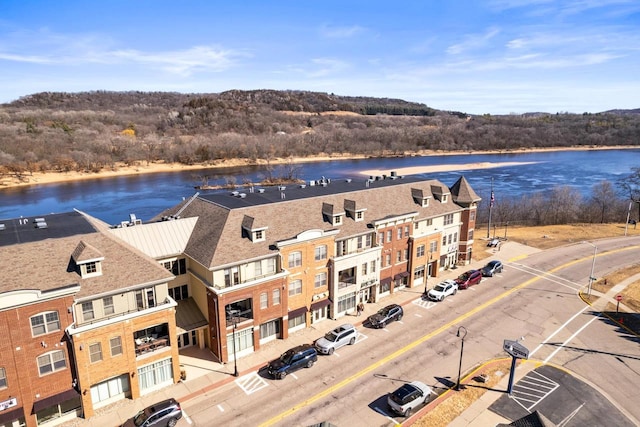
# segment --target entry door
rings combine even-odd
[[[183,334],[178,335],[178,348],[183,348],[192,346],[197,345],[197,331],[193,330]]]
[[[325,306],[325,307],[315,310],[312,313],[312,324],[325,319],[327,318],[328,306]]]

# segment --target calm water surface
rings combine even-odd
[[[376,169],[388,171],[408,167],[447,164],[464,164],[482,162],[536,162],[534,164],[486,169],[420,174],[426,178],[438,179],[450,186],[463,174],[479,195],[487,201],[490,191],[492,178],[496,197],[527,194],[552,188],[561,185],[573,186],[586,196],[594,185],[605,179],[615,184],[618,179],[631,173],[631,167],[640,167],[640,149],[620,150],[569,151],[511,154],[482,154],[328,161],[298,164],[298,177],[307,180],[319,179],[323,176],[333,179],[350,178],[363,180],[369,177],[361,171]],[[82,181],[71,183],[52,184],[0,190],[0,219],[34,216],[70,211],[77,208],[112,225],[128,219],[131,212],[139,218],[146,220],[196,193],[194,187],[202,183],[202,175],[208,175],[210,185],[221,184],[232,178],[239,184],[245,179],[258,182],[264,175],[264,169],[256,167],[164,173]]]

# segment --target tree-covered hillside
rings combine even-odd
[[[224,159],[238,158],[250,161],[267,160],[279,157],[343,154],[355,154],[375,156],[394,155],[431,150],[451,151],[506,150],[547,147],[640,145],[640,115],[636,109],[595,114],[542,113],[501,116],[474,116],[459,112],[438,111],[422,104],[395,99],[363,97],[345,97],[316,92],[263,90],[245,91],[234,90],[217,94],[186,94],[163,92],[126,92],[38,93],[0,106],[0,174],[22,174],[34,171],[98,171],[123,162],[128,164],[162,161],[188,164],[211,163]]]

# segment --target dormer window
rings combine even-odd
[[[327,203],[323,203],[322,210],[323,220],[328,222],[334,225],[339,225],[343,223],[343,218],[345,214],[345,211],[335,207],[331,204]]]
[[[86,278],[100,276],[102,273],[102,262],[105,258],[97,249],[81,240],[72,255],[72,259],[76,266],[76,270],[82,278]]]
[[[259,226],[257,221],[252,217],[245,216],[242,223],[243,235],[249,237],[252,242],[260,242],[266,240],[266,231],[268,227],[264,226]]]
[[[346,212],[347,216],[353,218],[356,222],[364,220],[364,214],[365,208],[362,208],[362,204],[357,205],[356,201],[347,199],[344,202],[344,208]]]
[[[447,194],[443,194],[442,197],[442,198],[441,202],[443,203],[447,203],[448,199],[448,195]]]
[[[427,198],[423,199],[422,200],[421,206],[424,207],[428,207],[429,205],[429,199]]]

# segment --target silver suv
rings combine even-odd
[[[352,324],[344,324],[329,332],[323,337],[315,341],[315,347],[319,353],[331,355],[337,349],[347,344],[352,345],[356,342],[357,336],[357,332],[355,328]]]
[[[412,410],[419,406],[427,401],[431,392],[431,388],[425,384],[419,381],[415,381],[403,385],[388,396],[387,402],[391,410],[397,414],[407,417],[411,414]]]

